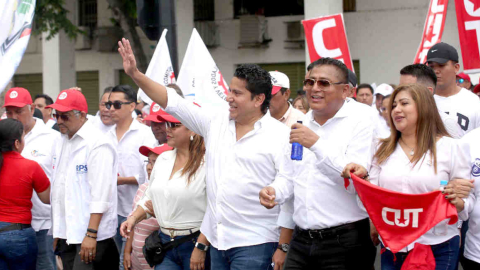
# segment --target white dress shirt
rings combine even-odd
[[[108,138],[93,126],[91,122],[87,121],[70,140],[67,135],[62,135],[60,140],[56,147],[54,177],[51,197],[53,238],[66,239],[68,244],[82,244],[89,223],[91,213],[99,213],[103,214],[98,230],[97,241],[105,240],[114,236],[118,225],[117,218],[117,184],[117,157],[115,148]]]
[[[48,119],[47,123],[44,124],[49,128],[53,128],[53,127],[56,123],[57,122],[52,119]],[[43,122],[43,119],[42,120]]]
[[[204,162],[198,169],[187,186],[188,173],[182,176],[183,169],[178,171],[169,179],[175,163],[176,155],[176,150],[163,152],[157,159],[152,172],[148,188],[143,197],[137,204],[147,210],[145,206],[146,201],[151,200],[158,223],[160,227],[180,230],[189,229],[199,229],[205,214],[207,201],[206,194],[206,176]]]
[[[293,124],[297,123],[297,121],[303,121],[305,114],[302,112],[296,109],[289,103],[288,104],[289,107],[286,112],[279,120],[279,121],[283,123],[288,127],[290,128]]]
[[[291,148],[289,141],[290,131],[285,125],[273,118],[268,113],[254,124],[254,129],[237,141],[235,121],[229,119],[229,113],[221,111],[215,114],[210,114],[192,103],[181,98],[173,89],[168,88],[168,103],[166,111],[181,121],[187,128],[204,137],[206,146],[207,204],[206,214],[201,227],[202,232],[213,246],[220,250],[226,250],[237,247],[256,245],[271,242],[279,242],[279,228],[276,224],[280,207],[269,210],[262,206],[259,201],[259,190],[273,182],[292,182],[293,170],[293,164],[290,158]]]
[[[93,125],[98,128],[101,132],[105,134],[109,132],[108,131],[114,127],[116,126],[114,125],[105,125],[102,121],[100,116],[100,112],[98,111],[94,118],[89,121],[92,121]]]
[[[343,169],[348,163],[354,162],[367,168],[369,164],[374,127],[370,109],[366,106],[359,106],[352,100],[346,100],[338,112],[324,124],[320,125],[314,120],[312,110],[306,114],[304,125],[316,133],[321,138],[309,149],[304,147],[303,160],[294,162],[296,174],[294,182],[287,183],[283,182],[277,182],[270,185],[276,189],[276,199],[280,204],[294,192],[294,207],[293,220],[296,225],[303,229],[323,229],[354,222],[367,218],[367,213],[358,206],[355,192],[351,184],[348,191],[344,188],[344,179],[340,176]]]
[[[40,165],[51,183],[53,179],[53,166],[56,142],[60,139],[60,133],[45,125],[42,119],[36,119],[34,126],[30,132],[25,135],[25,146],[21,154],[25,158],[35,161]],[[51,207],[49,204],[45,204],[41,202],[36,192],[33,192],[32,201],[33,205],[32,210],[32,220],[31,224],[33,229],[38,232],[40,230],[49,230],[51,227]]]
[[[447,137],[443,137],[436,142],[437,160],[437,172],[435,175],[433,161],[430,156],[430,152],[427,153],[424,160],[420,160],[414,167],[408,156],[398,144],[395,150],[389,158],[382,164],[377,164],[374,160],[369,171],[371,183],[390,190],[408,194],[420,194],[434,191],[440,189],[440,181],[445,180],[449,181],[455,178],[469,179],[469,164],[467,156],[461,149],[457,140]],[[459,234],[456,224],[448,225],[448,220],[444,220],[399,252],[407,252],[412,249],[417,242],[426,245],[435,245],[446,241]]]
[[[133,120],[128,130],[118,142],[116,131],[116,127],[109,130],[107,134],[116,147],[119,157],[118,176],[123,177],[134,177],[138,183],[134,185],[130,184],[120,185],[118,187],[118,215],[125,217],[127,217],[131,211],[132,203],[139,186],[147,181],[146,162],[149,158],[144,156],[139,152],[139,148],[142,146],[152,147],[155,143],[156,140],[151,130],[148,126],[144,125],[133,119]]]

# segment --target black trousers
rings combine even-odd
[[[68,245],[65,239],[59,239],[56,248],[55,253],[61,257],[64,270],[119,270],[119,254],[113,238],[110,238],[105,240],[99,241],[97,242],[95,259],[93,263],[87,264],[81,261],[79,253],[81,249],[81,244],[74,244]]]
[[[465,257],[462,261],[462,266],[464,270],[476,270],[480,269],[480,263],[478,263],[474,261],[470,260],[466,258]]]
[[[368,218],[356,222],[328,229],[322,235],[318,234],[310,234],[306,231],[302,230],[297,227],[295,228],[286,259],[284,270],[308,270],[313,269],[317,270],[328,269],[342,270],[340,269],[371,270],[376,256],[376,249],[371,240],[370,235],[370,227]]]

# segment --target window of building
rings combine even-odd
[[[36,95],[44,93],[43,92],[43,82],[42,75],[43,74],[40,73],[36,74],[18,74],[14,75],[13,80],[13,86],[16,87],[21,87],[27,89],[30,93],[33,99]],[[51,97],[54,101],[57,97]]]
[[[357,76],[357,84],[359,85],[361,81],[360,72],[360,65],[359,60],[353,60],[353,65],[355,72],[356,78]]]
[[[303,89],[303,81],[305,77],[306,69],[305,62],[298,62],[294,63],[287,63],[257,64],[261,67],[267,71],[278,71],[283,73],[287,75],[290,81],[290,89],[291,93],[290,98],[294,99],[297,95],[297,91]]]
[[[215,10],[214,5],[214,0],[194,0],[194,21],[214,21],[215,17],[215,13],[214,15]]]
[[[302,15],[304,14],[304,0],[297,0],[281,1],[281,3],[276,0],[234,0],[234,17],[237,18],[242,15],[264,15],[268,17],[275,16]]]
[[[355,12],[356,10],[356,0],[343,0],[343,11],[346,12]]]
[[[92,27],[92,28],[97,26],[97,0],[79,0],[78,2],[79,22],[79,26]]]

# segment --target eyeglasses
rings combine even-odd
[[[167,122],[166,123],[167,128],[172,129],[174,129],[181,126],[183,125],[181,123]]]
[[[316,83],[318,87],[328,88],[332,85],[336,85],[347,84],[343,82],[338,82],[334,83],[329,81],[330,80],[323,79],[315,80],[317,79],[312,79],[308,78],[310,79],[305,79],[303,83],[305,87],[310,88],[312,88]]]
[[[464,82],[465,80],[462,78],[456,80],[458,84],[459,83],[460,84]]]
[[[109,101],[105,103],[106,108],[109,110],[110,110],[113,104],[114,109],[119,110],[117,109],[121,109],[121,106],[125,104],[129,104],[134,102],[133,101],[125,102],[118,101],[114,101],[114,102]]]
[[[57,120],[57,122],[60,117],[64,122],[69,121],[69,116],[65,114],[53,114],[53,115]]]

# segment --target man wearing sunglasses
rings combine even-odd
[[[100,129],[103,133],[107,133],[110,129],[114,127],[114,124],[113,120],[111,116],[111,112],[110,110],[106,108],[106,103],[108,102],[108,98],[110,94],[113,87],[109,87],[105,88],[103,93],[100,99],[99,108],[99,110],[92,121],[96,127]]]
[[[35,105],[28,90],[20,87],[9,89],[5,96],[5,102],[3,106],[6,110],[7,117],[18,120],[23,124],[25,135],[25,146],[21,154],[25,158],[36,161],[42,168],[51,182],[53,174],[53,159],[56,141],[60,138],[60,133],[47,126],[42,119],[37,119],[32,116],[35,109]],[[32,220],[31,224],[36,233],[38,249],[37,262],[37,269],[45,269],[47,270],[54,269],[55,258],[52,246],[53,244],[53,237],[46,234],[51,227],[51,206],[41,202],[37,194],[34,191],[32,199]]]
[[[468,90],[473,90],[473,85],[471,82],[470,76],[469,75],[464,73],[465,72],[462,72],[456,75],[456,82],[458,86],[464,88]]]
[[[112,120],[116,126],[108,131],[108,136],[116,147],[119,156],[117,188],[118,194],[118,227],[124,222],[131,211],[131,205],[139,186],[147,181],[147,173],[144,165],[147,158],[139,153],[138,149],[144,145],[154,146],[156,140],[150,128],[147,126],[132,118],[132,112],[134,111],[136,103],[136,92],[130,85],[118,85],[112,88],[105,106],[110,112]],[[120,255],[120,268],[123,268],[123,252],[126,240],[120,234],[118,229],[115,239]]]
[[[113,239],[116,232],[117,216],[116,186],[117,182],[117,154],[114,146],[106,136],[91,123],[87,118],[88,105],[84,96],[79,90],[68,89],[60,92],[54,104],[47,106],[55,110],[55,114],[62,136],[56,146],[53,167],[55,171],[51,192],[52,222],[52,228],[55,250],[61,256],[64,270],[79,269],[110,269],[113,263],[118,264],[119,255]]]
[[[340,61],[330,58],[322,58],[312,63],[304,83],[307,97],[311,110],[306,114],[303,124],[293,124],[290,136],[290,142],[297,142],[304,146],[303,159],[296,162],[296,176],[292,185],[282,182],[275,182],[260,191],[261,204],[270,209],[276,203],[283,204],[293,193],[295,207],[291,206],[283,209],[295,209],[291,215],[296,226],[283,269],[369,269],[373,266],[376,250],[370,238],[369,222],[367,213],[359,207],[352,182],[346,187],[344,180],[340,175],[343,166],[351,162],[360,162],[367,167],[371,156],[371,147],[374,125],[370,108],[347,98],[350,92],[347,67]]]

